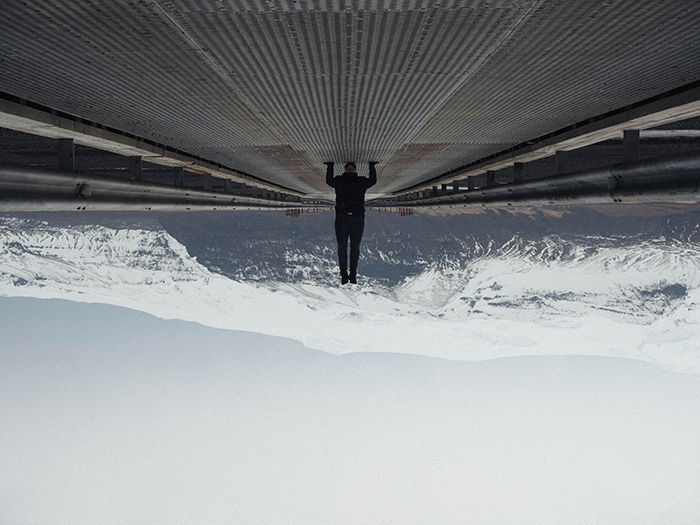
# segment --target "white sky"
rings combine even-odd
[[[49,300],[1,298],[0,323],[5,329],[0,354],[0,521],[5,525],[146,523],[150,524],[471,523],[507,524],[616,523],[700,523],[700,380],[646,363],[600,357],[529,357],[480,362],[458,362],[397,354],[328,355],[280,338],[213,329],[180,321],[165,321],[117,307]]]

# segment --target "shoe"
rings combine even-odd
[[[341,284],[344,285],[348,283],[349,279],[347,272],[341,272]]]
[[[356,275],[355,273],[351,273],[348,277],[350,283],[353,284],[357,284],[357,280]]]

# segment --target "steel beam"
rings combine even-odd
[[[583,204],[662,202],[700,203],[700,150],[656,159],[623,163],[603,168],[598,168],[505,185],[486,187],[464,193],[434,197],[401,204],[419,207],[426,206],[496,207]],[[390,202],[377,200],[377,205],[388,206]]]
[[[75,169],[75,147],[73,139],[57,139],[58,165],[61,170],[71,171]]]
[[[569,162],[568,151],[560,150],[555,153],[555,172],[557,175],[565,173],[569,170]]]
[[[149,162],[166,166],[189,167],[207,172],[216,177],[228,179],[263,188],[276,190],[302,197],[302,192],[266,181],[260,178],[182,151],[91,122],[7,95],[0,93],[0,127],[36,135],[63,140],[70,140],[77,144],[131,157],[143,157]]]
[[[139,156],[133,156],[129,158],[129,168],[130,176],[131,180],[139,181],[143,181],[143,158]]]
[[[625,130],[623,134],[623,158],[624,162],[632,162],[640,159],[640,130]]]
[[[323,178],[323,160],[379,161],[380,177],[372,193],[390,194],[421,183],[429,187],[538,158],[608,138],[620,138],[623,130],[653,128],[662,121],[633,122],[665,111],[663,97],[700,80],[700,1],[625,0],[584,2],[552,0],[495,1],[479,0],[359,0],[329,1],[207,0],[89,1],[43,0],[3,2],[0,20],[0,91],[28,102],[25,109],[48,108],[47,122],[23,122],[33,130],[124,152],[127,156],[155,157],[160,164],[222,171],[222,177],[246,174],[312,195],[330,195]],[[662,102],[658,107],[639,113],[643,101]],[[674,104],[675,108],[700,100],[698,96]],[[673,111],[670,118],[685,118]]]
[[[700,130],[696,129],[680,129],[676,130],[644,130],[640,131],[640,139],[676,139],[683,138],[685,139],[700,138]]]
[[[490,170],[486,170],[486,185],[487,187],[491,187],[496,185],[495,171]]]
[[[646,100],[572,125],[544,136],[535,138],[503,151],[469,163],[422,182],[405,187],[392,193],[396,195],[406,193],[441,183],[447,183],[457,179],[481,174],[489,170],[494,171],[511,166],[515,163],[525,163],[555,155],[557,151],[567,151],[577,149],[610,139],[619,139],[621,134],[628,129],[642,130],[700,116],[700,81]]]
[[[221,209],[267,209],[305,206],[305,202],[290,202],[273,201],[249,196],[235,195],[147,182],[113,179],[69,171],[10,166],[0,166],[0,211],[71,211],[94,210],[163,210],[182,211],[198,209],[216,210]]]
[[[513,166],[514,170],[514,177],[513,181],[516,183],[519,183],[523,181],[524,164],[519,162],[515,162]]]
[[[184,187],[184,168],[182,167],[177,167],[176,170],[174,183],[176,187]]]

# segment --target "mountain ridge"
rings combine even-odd
[[[394,280],[363,275],[360,286],[341,287],[336,284],[334,254],[330,248],[318,251],[319,239],[312,237],[292,251],[287,251],[288,239],[283,238],[270,248],[277,256],[267,261],[265,249],[254,255],[263,262],[256,267],[251,247],[265,242],[251,233],[251,244],[242,248],[240,260],[253,261],[237,278],[217,269],[207,257],[193,256],[189,246],[184,245],[161,226],[112,228],[93,224],[68,225],[35,218],[0,218],[0,295],[61,298],[87,302],[102,302],[144,311],[160,317],[195,321],[213,327],[243,330],[294,338],[309,347],[339,353],[362,351],[388,351],[469,360],[513,355],[576,354],[640,358],[661,362],[682,370],[700,370],[700,328],[700,244],[664,236],[656,230],[622,237],[555,235],[531,239],[512,233],[504,243],[483,236],[454,240],[454,230],[443,236],[448,240],[433,252],[440,256],[411,260],[412,248],[387,250],[369,255],[393,270],[410,261],[410,271],[398,272]],[[220,232],[215,230],[200,238],[200,249]],[[238,238],[231,236],[227,254],[236,253]],[[680,232],[697,232],[696,224],[688,224]]]

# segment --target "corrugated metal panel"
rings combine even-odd
[[[411,185],[521,142],[700,79],[700,3],[688,1],[621,0],[613,2],[498,1],[350,0],[323,1],[201,0],[82,1],[50,0],[29,3],[5,0],[0,31],[0,90],[201,156],[283,185],[311,193],[325,192],[321,162],[328,160],[382,160],[378,190],[388,191]]]

